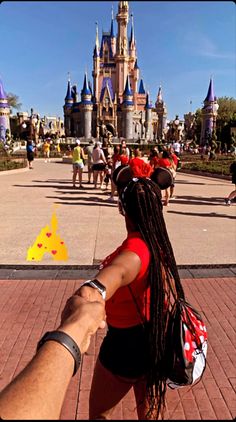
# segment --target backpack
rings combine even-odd
[[[200,314],[187,302],[181,298],[174,305],[169,318],[167,334],[166,361],[166,365],[167,385],[173,389],[189,385],[193,385],[196,381],[201,379],[206,365],[207,343],[207,330]]]

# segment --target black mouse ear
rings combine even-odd
[[[173,176],[170,170],[167,168],[165,168],[159,167],[155,169],[151,176],[151,180],[157,184],[161,190],[163,190],[169,188],[174,182]]]
[[[118,189],[122,189],[131,181],[133,177],[133,173],[132,170],[129,165],[121,165],[114,170],[112,178],[114,183],[117,187]]]

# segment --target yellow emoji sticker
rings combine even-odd
[[[67,248],[64,242],[57,233],[58,223],[55,210],[54,211],[51,220],[51,227],[48,225],[43,228],[40,233],[37,237],[33,245],[28,249],[27,254],[27,261],[41,261],[43,257],[46,253],[49,253],[53,259],[53,260],[58,261],[68,260],[68,255]]]

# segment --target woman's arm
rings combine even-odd
[[[110,299],[113,295],[120,287],[130,284],[137,276],[140,270],[141,266],[141,260],[139,256],[135,253],[130,251],[124,251],[116,257],[108,266],[102,269],[96,274],[94,278],[98,279],[106,288],[106,300]],[[85,298],[90,301],[98,301],[102,299],[100,294],[97,290],[85,285],[79,288],[75,293]]]

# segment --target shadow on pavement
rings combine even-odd
[[[204,213],[206,214],[201,213],[197,213],[185,212],[174,211],[168,210],[167,213],[174,214],[189,216],[207,217],[224,218],[232,219],[236,219],[236,217],[227,215],[225,214],[220,214],[212,212],[213,213]]]

